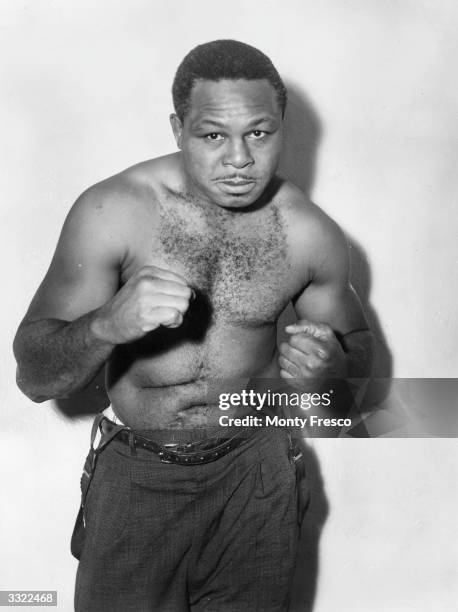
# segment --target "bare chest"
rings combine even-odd
[[[291,296],[290,264],[288,254],[286,227],[277,208],[272,206],[266,211],[251,213],[240,213],[234,217],[215,216],[209,219],[198,214],[184,215],[173,209],[162,211],[159,217],[158,230],[155,234],[153,256],[157,264],[181,274],[197,292],[199,307],[208,317],[242,325],[260,325],[274,322]]]

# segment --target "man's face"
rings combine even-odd
[[[183,157],[184,168],[191,191],[204,200],[222,207],[235,209],[247,207],[258,199],[272,178],[278,166],[282,142],[282,122],[281,111],[274,88],[267,80],[249,80],[241,79],[216,81],[204,80],[197,81],[192,90],[189,110],[182,123],[175,114],[171,116],[172,128]]]

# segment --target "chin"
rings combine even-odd
[[[229,209],[239,209],[246,208],[253,204],[257,200],[250,197],[250,199],[238,197],[233,197],[223,201],[218,201],[218,206]]]
[[[262,194],[264,190],[256,189],[256,190],[246,194],[241,194],[237,195],[231,194],[227,194],[222,197],[221,193],[215,195],[213,200],[218,206],[229,209],[242,209],[247,208],[257,202]]]

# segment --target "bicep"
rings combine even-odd
[[[294,304],[296,314],[299,319],[304,318],[315,322],[326,323],[337,333],[344,335],[352,331],[369,329],[364,315],[360,300],[350,283],[343,284],[330,282],[322,284],[311,283],[296,300]]]
[[[24,322],[45,319],[56,319],[71,321],[102,305],[117,292],[119,281],[119,267],[122,255],[119,243],[116,239],[116,234],[106,221],[106,214],[102,207],[98,207],[93,195],[83,195],[74,205],[65,222],[53,257],[49,268],[29,307]]]
[[[327,323],[336,332],[343,335],[356,330],[369,329],[361,303],[349,280],[349,253],[347,241],[341,229],[332,220],[328,219],[316,234],[317,242],[314,246],[313,255],[314,261],[312,277],[309,283],[293,302],[298,319],[304,318],[316,322]]]

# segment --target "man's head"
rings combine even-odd
[[[187,54],[177,69],[172,88],[173,101],[176,114],[182,122],[189,109],[192,90],[197,80],[219,81],[224,79],[231,80],[245,79],[250,80],[266,79],[276,92],[278,102],[283,117],[287,101],[287,91],[276,69],[269,58],[259,50],[247,44],[233,40],[216,40],[196,47]]]
[[[282,140],[282,121],[286,105],[287,95],[283,82],[269,58],[254,47],[232,40],[221,40],[199,45],[184,58],[177,71],[172,88],[176,114],[171,115],[171,122],[178,146],[182,150],[184,168],[191,190],[207,201],[228,208],[244,208],[257,200],[272,178],[278,166]]]

